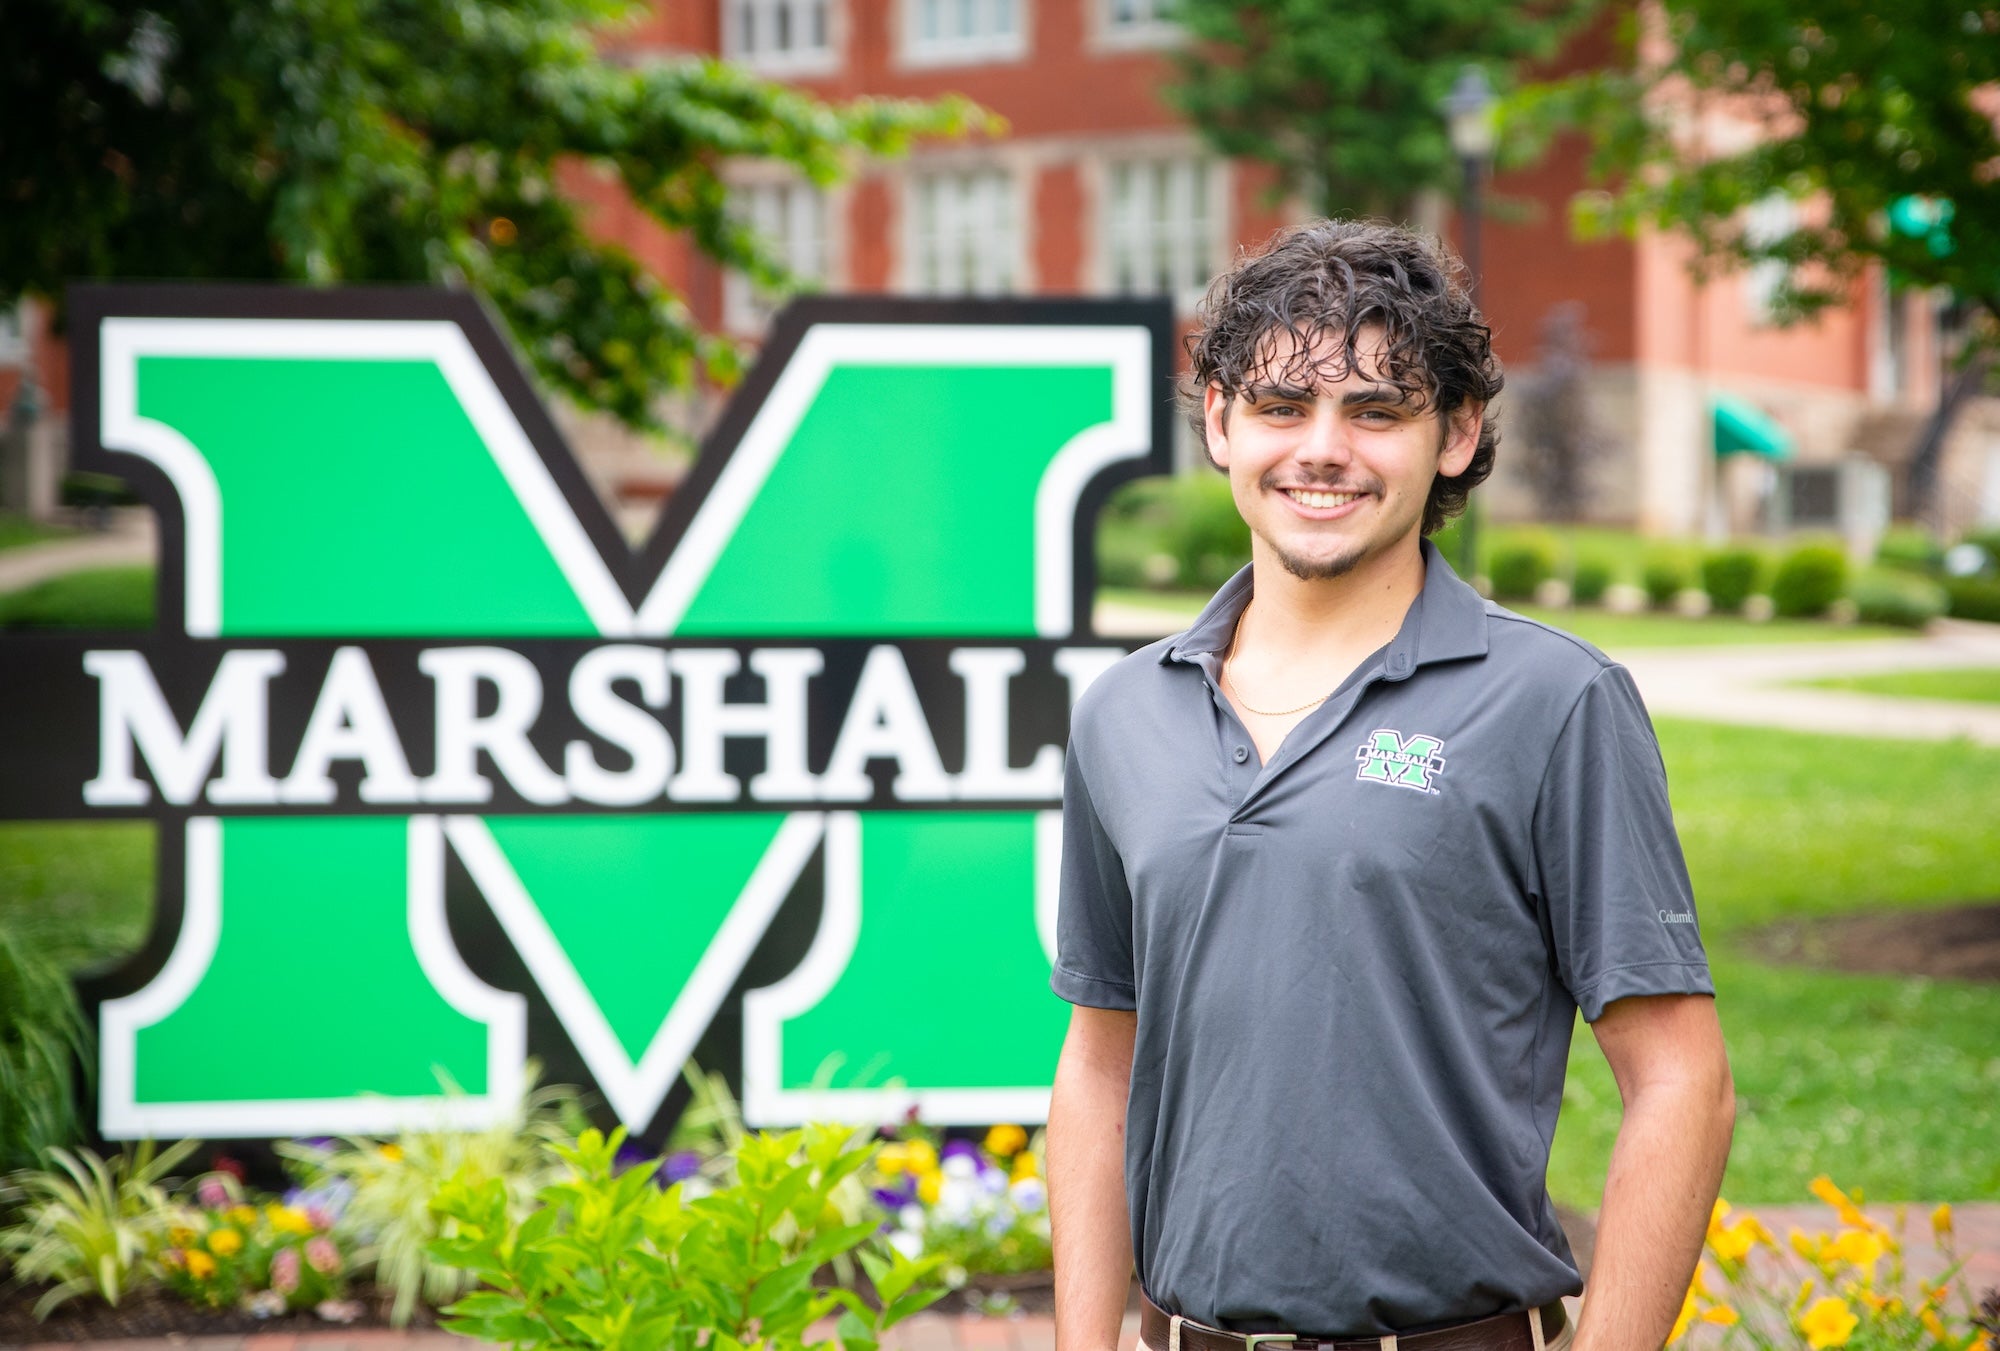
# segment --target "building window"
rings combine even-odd
[[[1181,32],[1171,16],[1176,0],[1096,0],[1100,38],[1108,45],[1155,45],[1175,40]]]
[[[798,290],[816,290],[829,280],[831,251],[828,235],[828,207],[825,195],[807,183],[762,183],[732,188],[732,211],[762,238],[765,246],[792,275]],[[725,281],[725,320],[732,328],[747,329],[761,327],[791,292],[770,292],[756,287],[746,275],[731,271]]]
[[[836,55],[833,31],[833,0],[724,0],[723,24],[724,56],[760,71],[793,72],[828,71],[834,67]]]
[[[1108,167],[1104,214],[1105,274],[1108,289],[1121,294],[1171,295],[1182,308],[1190,308],[1221,264],[1222,238],[1215,165],[1195,157],[1114,162]]]
[[[1744,226],[1744,241],[1754,247],[1775,244],[1793,233],[1797,224],[1796,208],[1792,200],[1783,194],[1774,193],[1757,200],[1747,209]],[[1745,274],[1744,290],[1747,313],[1753,323],[1770,323],[1775,320],[1777,298],[1789,275],[1789,266],[1781,260],[1768,259],[1752,263]]]
[[[913,291],[946,295],[990,295],[1014,292],[1021,283],[1020,211],[1014,177],[1001,169],[913,174],[908,185],[909,277]]]
[[[1023,10],[1028,0],[905,0],[905,55],[912,64],[942,64],[1020,58],[1027,53]]]

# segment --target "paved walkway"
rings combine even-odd
[[[1799,683],[1823,678],[1957,667],[2000,667],[2000,625],[1938,620],[1922,635],[1880,640],[1636,649],[1621,649],[1613,654],[1630,669],[1652,714],[1820,733],[1939,740],[1963,737],[1983,745],[2000,746],[2000,705],[1901,698],[1803,686]],[[1131,605],[1101,604],[1095,614],[1097,631],[1109,637],[1147,638],[1177,631],[1188,621],[1170,612]]]
[[[108,530],[0,551],[0,593],[16,591],[60,575],[98,568],[153,564],[157,557],[157,535],[152,512],[142,507],[112,511]]]

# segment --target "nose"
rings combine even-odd
[[[1294,458],[1303,465],[1346,465],[1352,458],[1351,431],[1339,408],[1329,400],[1319,399],[1314,402],[1311,416],[1294,450]]]

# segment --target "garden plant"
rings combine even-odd
[[[8,1179],[6,1200],[18,1206],[18,1221],[0,1231],[0,1252],[8,1255],[18,1281],[49,1285],[33,1305],[36,1317],[43,1318],[69,1300],[89,1294],[112,1306],[151,1279],[150,1258],[160,1239],[185,1216],[166,1183],[172,1171],[193,1153],[197,1142],[186,1141],[157,1152],[149,1141],[129,1154],[121,1152],[106,1159],[87,1149],[49,1151],[51,1167],[14,1172]]]

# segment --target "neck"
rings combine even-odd
[[[1253,585],[1255,602],[1249,622],[1258,644],[1299,652],[1328,648],[1372,650],[1393,637],[1424,585],[1425,569],[1418,537],[1413,534],[1405,543],[1367,559],[1340,577],[1310,580],[1298,578],[1253,537]]]

